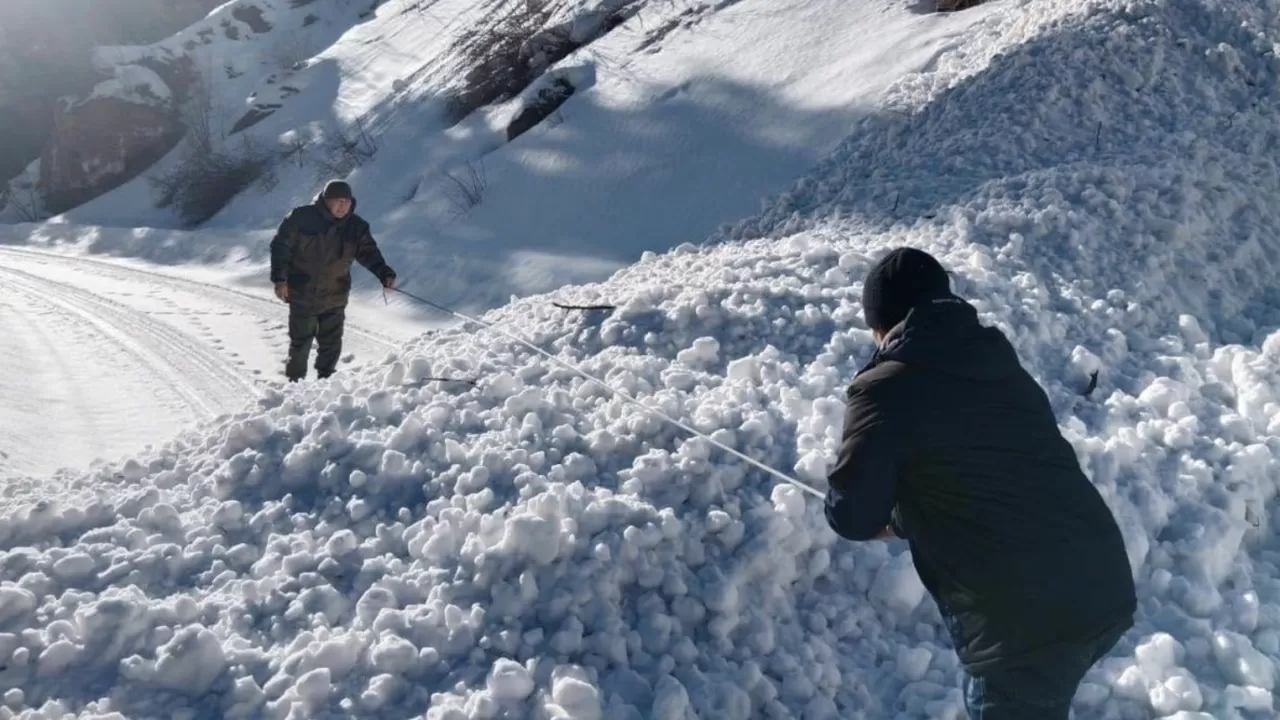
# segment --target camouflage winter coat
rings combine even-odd
[[[329,211],[318,195],[314,203],[295,208],[284,219],[270,245],[271,257],[270,279],[273,283],[288,282],[290,305],[297,310],[319,312],[347,305],[352,282],[350,271],[353,261],[358,262],[382,281],[395,276],[393,269],[387,265],[371,234],[369,223],[355,213],[355,200],[350,213],[345,218],[337,219]]]

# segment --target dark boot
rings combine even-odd
[[[307,373],[307,365],[313,340],[317,333],[318,321],[314,314],[303,312],[291,307],[289,319],[289,331],[290,345],[286,363],[285,374],[289,381],[294,382],[304,379]]]
[[[336,369],[341,353],[345,319],[345,307],[338,307],[321,313],[317,318],[316,338],[318,345],[318,349],[315,367],[319,378],[326,378],[332,375]]]

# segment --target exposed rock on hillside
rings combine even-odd
[[[496,2],[489,15],[474,31],[464,34],[455,45],[455,52],[472,65],[463,74],[461,83],[448,100],[451,115],[459,120],[479,107],[505,101],[519,94],[550,68],[577,50],[597,40],[621,24],[638,9],[637,0],[603,0],[591,9],[563,19],[563,8],[553,5],[510,2]]]
[[[85,95],[101,78],[91,63],[94,46],[154,43],[204,17],[225,0],[113,0],[109,2],[86,2],[82,0],[6,0],[0,3],[0,133],[6,140],[0,144],[0,182],[14,176],[43,153],[53,127],[53,117],[60,97]]]
[[[135,177],[174,147],[184,132],[171,101],[171,91],[154,71],[139,65],[118,67],[115,77],[98,85],[86,100],[73,104],[60,104],[55,110],[49,139],[41,156],[40,185],[47,209],[54,213],[62,212],[118,186]]]

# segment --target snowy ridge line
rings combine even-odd
[[[460,319],[483,326],[525,346],[555,363],[602,387],[617,396],[679,428],[709,442],[714,446],[780,479],[817,498],[824,499],[826,495],[817,489],[797,479],[793,478],[718,441],[659,410],[647,406],[627,393],[614,387],[576,367],[565,362],[527,341],[509,333],[494,325],[417,296],[395,287],[394,290],[414,300],[452,315]]]
[[[126,277],[136,275],[154,279],[170,287],[195,286],[225,295],[236,300],[240,306],[248,310],[251,306],[257,308],[267,305],[275,309],[276,305],[273,301],[232,288],[194,279],[182,278],[86,257],[22,248],[0,246],[0,255],[6,254],[45,259],[54,262],[65,261],[71,263],[79,263],[103,270],[108,276],[114,272],[117,277]],[[400,343],[377,332],[358,327],[348,323],[347,331],[358,335],[373,343],[382,345],[389,349],[399,349]],[[249,311],[258,314],[257,309]]]

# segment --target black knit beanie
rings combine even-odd
[[[322,199],[352,199],[353,195],[351,187],[347,182],[340,180],[331,180],[325,186],[321,194]]]
[[[887,332],[903,320],[913,307],[924,301],[950,295],[950,280],[943,266],[930,254],[910,247],[900,247],[893,250],[877,262],[869,272],[865,280],[862,298],[864,318],[869,328]]]

